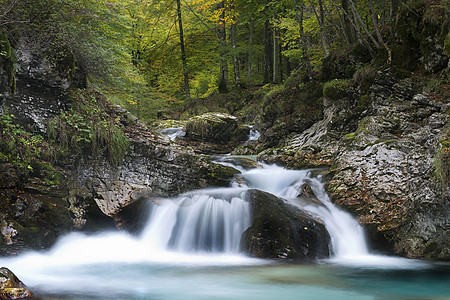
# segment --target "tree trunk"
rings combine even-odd
[[[350,25],[351,23],[351,18],[350,14],[351,14],[349,9],[348,0],[341,0],[341,5],[343,12],[344,24],[344,31],[348,41],[350,45],[351,44],[355,42],[355,38],[352,30]]]
[[[264,56],[263,75],[263,79],[264,83],[268,83],[270,82],[270,78],[271,56],[272,52],[271,50],[269,22],[269,20],[266,20],[264,24],[264,46],[265,52],[264,50],[265,55]]]
[[[369,8],[372,21],[375,31],[377,38],[379,42],[386,50],[388,54],[388,63],[391,64],[392,62],[392,53],[390,49],[384,41],[382,37],[381,33],[379,29],[377,21],[377,17],[375,13],[373,4],[372,0],[369,0]]]
[[[273,72],[272,81],[276,83],[280,81],[279,74],[279,52],[280,54],[279,47],[278,32],[274,25],[273,31],[272,29],[273,39]],[[274,16],[273,18],[275,24],[275,19],[276,17],[274,12]]]
[[[311,70],[311,67],[309,59],[307,52],[307,48],[306,41],[304,33],[303,20],[304,8],[304,4],[303,0],[301,0],[300,13],[299,11],[296,2],[296,0],[293,0],[294,7],[298,23],[299,23],[300,29],[300,47],[302,50],[302,58],[304,62],[306,71],[309,74]]]
[[[238,57],[236,53],[236,35],[237,31],[236,18],[234,15],[233,18],[232,23],[230,29],[230,33],[231,45],[233,49],[232,56],[234,70],[235,80],[235,85],[237,86],[241,86],[241,80],[239,64]],[[232,5],[230,9],[234,10],[234,5]]]
[[[185,50],[184,39],[183,31],[182,18],[181,5],[180,0],[177,0],[177,9],[179,28],[180,45],[183,68],[184,78],[185,94],[187,99],[190,99],[189,76],[188,75],[187,66],[187,62]]]
[[[322,46],[324,50],[325,54],[326,57],[329,53],[327,46],[326,38],[325,34],[324,23],[324,12],[322,0],[319,0],[319,10],[320,16],[319,21],[321,38]]]
[[[219,77],[219,84],[218,88],[220,93],[224,93],[228,92],[228,67],[225,48],[226,42],[225,14],[225,8],[223,0],[219,5],[219,9],[222,9],[222,13],[219,19],[218,25],[219,45],[220,72]]]
[[[252,62],[253,54],[253,45],[254,25],[254,19],[252,15],[250,22],[250,35],[249,40],[250,38],[249,45],[248,61],[247,70],[247,76],[246,85],[249,86],[251,81]]]
[[[399,2],[399,0],[391,0],[390,3],[390,21],[392,21],[396,16],[398,12]]]
[[[348,0],[350,1],[352,11],[354,15],[357,19],[364,30],[366,34],[371,40],[377,49],[378,48],[381,46],[379,44],[371,34],[368,29],[361,17],[357,10],[356,9],[354,2],[352,0]]]

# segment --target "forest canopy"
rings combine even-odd
[[[155,111],[166,103],[189,98],[203,98],[217,92],[225,93],[231,89],[282,82],[293,74],[305,73],[309,77],[320,69],[333,52],[351,50],[357,53],[361,63],[377,60],[383,64],[402,64],[406,69],[414,59],[404,62],[402,56],[413,48],[420,48],[417,42],[424,31],[435,30],[442,39],[448,39],[449,0],[425,0],[416,1],[398,0],[367,1],[355,0],[107,0],[0,0],[0,29],[13,46],[19,42],[19,38],[26,37],[28,41],[47,41],[57,56],[69,52],[76,58],[77,67],[88,74],[88,83],[101,90],[113,100],[123,104],[142,117],[154,117]],[[417,27],[423,21],[416,18],[426,10],[424,17],[430,26]]]

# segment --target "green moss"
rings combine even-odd
[[[206,175],[208,183],[215,186],[228,186],[231,178],[236,174],[240,173],[241,172],[231,167],[221,165],[209,162],[208,164],[207,171]]]
[[[346,97],[348,94],[348,90],[350,87],[350,81],[345,79],[335,79],[324,84],[323,89],[323,96],[327,97],[328,99],[337,100]]]
[[[354,139],[357,135],[357,133],[348,133],[350,134],[346,134],[345,137],[348,139]]]
[[[446,190],[448,188],[448,184],[450,180],[450,125],[448,125],[444,131],[443,137],[440,139],[439,144],[440,149],[437,152],[434,158],[433,164],[434,168],[434,177],[435,181],[441,184],[442,188]]]
[[[56,157],[58,157],[58,148],[46,141],[44,139],[41,135],[28,133],[19,124],[14,124],[10,115],[7,112],[0,117],[0,157],[4,160],[15,164],[25,176],[38,172],[40,172],[35,169],[39,169],[43,164],[51,164]]]
[[[0,69],[2,67],[7,75],[7,87],[6,92],[11,93],[9,94],[14,94],[16,90],[16,81],[14,69],[14,52],[9,40],[6,34],[0,32]]]
[[[0,33],[0,56],[4,59],[11,59],[12,53],[12,48],[8,38],[5,33]]]
[[[357,84],[359,85],[362,94],[367,94],[374,81],[376,73],[376,69],[374,67],[370,66],[365,66],[358,69],[353,76],[353,81]]]

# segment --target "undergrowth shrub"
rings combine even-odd
[[[52,119],[48,123],[48,136],[59,143],[63,148],[68,150],[73,154],[77,156],[89,154],[96,156],[105,154],[111,163],[119,163],[122,159],[128,148],[129,143],[128,138],[122,130],[122,126],[119,121],[112,112],[111,104],[103,96],[98,93],[83,90],[79,90],[72,93],[73,105],[71,109]]]

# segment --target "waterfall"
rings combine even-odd
[[[155,245],[162,249],[169,249],[179,252],[189,253],[194,252],[238,253],[241,235],[250,225],[250,207],[248,202],[244,200],[245,190],[238,188],[210,189],[191,192],[182,195],[174,199],[165,201],[160,205],[154,208],[151,214],[150,220],[143,234],[143,242]]]
[[[62,295],[71,294],[76,300],[79,293],[88,295],[85,299],[89,299],[92,293],[96,295],[95,299],[129,299],[129,295],[135,295],[137,299],[153,299],[155,295],[166,295],[175,292],[177,296],[172,298],[162,296],[161,299],[206,299],[217,298],[217,285],[223,284],[223,278],[214,273],[218,270],[232,270],[227,266],[249,267],[253,265],[271,264],[271,261],[246,257],[239,250],[241,235],[251,225],[250,204],[244,199],[248,189],[258,189],[274,194],[322,219],[330,235],[333,258],[325,261],[345,266],[384,268],[423,268],[423,264],[403,259],[381,256],[370,255],[366,245],[363,230],[353,217],[335,207],[327,196],[320,177],[313,177],[310,170],[287,170],[276,166],[262,165],[258,168],[249,168],[249,164],[242,164],[240,178],[227,188],[212,188],[193,191],[168,199],[157,199],[150,205],[148,222],[140,236],[133,236],[124,232],[111,232],[92,234],[73,233],[61,238],[49,251],[29,252],[16,257],[0,259],[0,265],[8,267],[30,286],[40,287],[52,294],[56,291]],[[199,284],[194,280],[190,280],[197,270],[206,267],[213,273],[204,275],[205,284],[198,288],[191,288],[192,284]],[[298,195],[305,184],[310,186],[317,199],[304,199]],[[240,276],[223,290],[229,291],[230,287],[238,287],[241,280]],[[241,295],[248,295],[248,291],[237,289],[235,299],[241,299]],[[208,288],[212,292],[207,298],[196,297]],[[228,155],[223,164],[233,165],[233,158]],[[184,298],[186,289],[197,296]],[[290,285],[293,273],[289,270],[288,281]],[[258,289],[267,285],[266,273],[262,285]],[[305,284],[302,279],[300,291],[304,291]],[[300,292],[296,292],[291,299],[297,299]],[[141,298],[142,290],[147,297]],[[162,290],[153,295],[154,290]],[[122,290],[123,295],[115,295]],[[233,299],[226,295],[224,299]]]
[[[263,168],[244,171],[242,175],[246,180],[250,187],[259,189],[268,192],[285,199],[290,203],[303,209],[318,217],[323,221],[330,236],[331,242],[331,248],[334,256],[339,258],[348,257],[352,257],[368,255],[369,253],[363,228],[350,214],[339,209],[333,205],[325,191],[324,185],[319,178],[310,177],[311,172],[308,170],[289,170],[276,166],[271,166],[265,165]],[[301,187],[305,184],[309,184],[320,204],[308,202],[304,202],[298,197]]]

